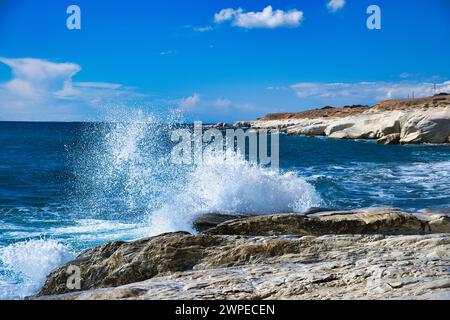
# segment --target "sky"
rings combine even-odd
[[[450,0],[257,0],[240,1],[230,0],[130,0],[126,1],[88,0],[0,0],[0,121],[85,121],[102,120],[111,108],[142,108],[152,112],[176,111],[188,119],[209,122],[247,120],[275,112],[298,111],[330,105],[372,104],[385,99],[432,95],[434,83],[439,91],[450,91]],[[366,12],[369,5],[377,5],[381,11],[381,29],[370,30],[365,23],[370,15]],[[70,15],[66,12],[69,5],[78,5],[81,13],[81,29],[68,30],[66,22]]]

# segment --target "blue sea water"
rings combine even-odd
[[[129,240],[168,231],[190,230],[190,222],[197,212],[219,211],[250,214],[295,211],[301,212],[312,206],[330,207],[344,209],[374,206],[392,206],[411,211],[427,208],[442,208],[450,206],[450,145],[383,146],[372,142],[286,136],[280,136],[280,173],[253,166],[241,159],[221,159],[210,157],[200,166],[178,166],[170,163],[170,155],[173,145],[170,141],[171,126],[158,123],[141,115],[138,119],[116,123],[0,123],[0,299],[20,299],[37,291],[50,271],[71,259],[82,250],[113,240]]]

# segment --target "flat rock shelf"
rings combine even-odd
[[[426,211],[416,214],[402,212],[392,208],[371,208],[352,211],[319,211],[311,215],[289,214],[266,215],[236,218],[222,214],[210,214],[198,217],[202,232],[194,235],[186,232],[174,232],[132,242],[113,242],[84,252],[73,261],[51,273],[41,291],[31,299],[95,300],[100,299],[450,299],[450,218],[447,212]],[[66,287],[68,266],[80,266],[82,281],[80,291],[72,292]]]

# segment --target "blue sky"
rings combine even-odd
[[[432,82],[441,90],[450,90],[450,0],[331,0],[274,0],[270,1],[150,0],[109,1],[76,0],[66,1],[0,0],[0,116],[0,120],[74,121],[98,119],[99,113],[116,104],[126,108],[136,106],[152,110],[177,109],[190,118],[207,122],[252,119],[270,112],[296,111],[328,105],[372,104],[381,99],[405,97],[413,92],[418,96],[432,94]],[[366,9],[371,3],[381,7],[382,30],[369,30],[366,26]],[[71,3],[81,7],[81,30],[68,30],[66,26],[66,9]]]

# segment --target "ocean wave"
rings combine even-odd
[[[139,110],[117,115],[114,121],[100,128],[95,138],[96,142],[78,161],[76,167],[79,194],[75,197],[76,201],[84,198],[84,207],[97,214],[94,219],[104,214],[111,220],[115,212],[123,219],[132,217],[149,222],[148,234],[153,235],[164,232],[184,230],[191,231],[192,218],[203,212],[225,212],[231,214],[257,214],[287,212],[303,212],[313,206],[320,206],[321,200],[314,187],[294,172],[280,172],[251,163],[233,151],[229,150],[223,153],[204,150],[202,162],[189,165],[174,164],[171,157],[174,144],[170,139],[172,130],[178,128],[180,121],[177,117],[167,116],[163,119]],[[87,136],[86,140],[92,140],[93,136]]]
[[[151,214],[149,219],[150,227],[150,234],[157,234],[165,232],[180,230],[192,231],[191,222],[196,215],[209,212],[218,212],[232,214],[265,214],[289,212],[303,212],[312,207],[320,206],[321,199],[314,187],[297,174],[293,172],[287,172],[283,173],[248,162],[241,156],[231,151],[223,153],[212,153],[204,155],[203,161],[194,167],[187,175],[186,184],[182,191],[172,197],[171,201]]]
[[[147,236],[145,224],[133,223],[128,223],[111,220],[87,219],[82,219],[80,220],[76,220],[74,224],[50,229],[47,231],[50,236],[72,238],[76,241],[81,242],[99,242],[119,240],[131,240]]]
[[[54,240],[30,240],[32,241],[21,242],[10,245],[0,249],[0,299],[20,299],[32,294],[36,291],[43,285],[47,275],[53,270],[59,266],[73,259],[75,254],[64,245]]]

